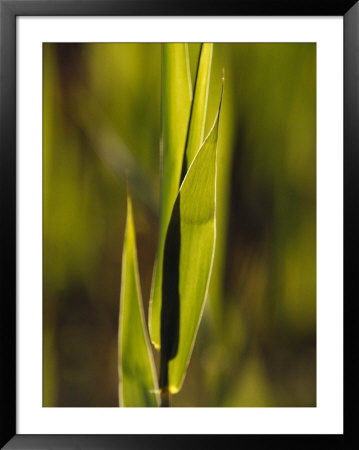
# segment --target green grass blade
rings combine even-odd
[[[205,43],[201,45],[197,72],[194,89],[194,95],[191,110],[189,129],[187,139],[185,156],[186,154],[186,166],[183,171],[184,175],[200,147],[203,142],[206,118],[211,68],[213,49],[213,43]]]
[[[173,210],[165,244],[163,270],[163,284],[161,320],[161,340],[162,344],[161,355],[160,389],[167,389],[172,393],[178,392],[182,385],[190,358],[201,318],[208,289],[214,254],[216,227],[216,191],[217,145],[219,120],[222,98],[221,93],[221,101],[215,121],[209,134],[192,162],[180,188]]]
[[[149,314],[149,327],[151,339],[156,348],[160,349],[160,322],[163,255],[164,244],[171,213],[179,188],[190,110],[192,99],[192,90],[190,76],[187,44],[175,43],[163,44],[162,89],[162,131],[161,154],[161,175],[160,226],[157,256],[153,278]]]
[[[120,406],[133,407],[158,406],[158,389],[150,345],[145,326],[141,290],[139,280],[135,234],[132,210],[132,203],[128,195],[127,204],[127,216],[122,261],[122,273],[120,303],[119,330],[119,394]]]

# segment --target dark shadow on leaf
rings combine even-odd
[[[163,268],[161,322],[161,353],[160,376],[159,384],[161,388],[168,387],[168,362],[176,356],[178,349],[180,319],[179,272],[181,238],[180,231],[180,196],[178,196],[174,206],[165,242]]]

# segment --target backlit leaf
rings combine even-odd
[[[119,331],[119,394],[120,406],[133,407],[158,406],[157,393],[158,389],[155,371],[149,340],[147,334],[143,310],[141,290],[139,281],[135,232],[132,210],[132,203],[128,195],[127,204],[127,216],[122,261],[122,272],[120,302]]]
[[[164,243],[173,205],[178,193],[190,111],[192,96],[192,90],[190,76],[187,44],[177,43],[165,43],[162,49],[162,125],[162,137],[160,159],[161,157],[161,187],[160,210],[160,225],[157,258],[155,265],[152,286],[149,313],[149,327],[151,339],[156,348],[160,348],[160,322],[163,255]]]
[[[177,130],[176,133],[181,133],[181,140],[177,139],[176,143],[185,150],[185,155],[180,151],[175,152],[182,169],[181,182],[184,177],[191,162],[202,144],[206,119],[208,93],[213,49],[213,43],[201,44],[195,83],[193,100],[190,104],[190,112],[188,120],[188,106],[180,112],[180,107],[177,108],[176,113],[171,116],[166,115],[166,103],[175,103],[179,107],[178,100],[184,90],[184,83],[180,89],[175,89],[172,100],[170,93],[164,90],[163,123],[167,125],[163,129],[163,139],[165,144],[167,133],[171,130]],[[167,183],[171,183],[171,187],[176,188],[176,195],[170,197],[162,191],[162,200],[168,203],[161,206],[167,214],[161,216],[159,246],[152,294],[150,314],[150,332],[152,341],[157,348],[161,347],[160,334],[160,320],[162,302],[163,258],[164,244],[170,215],[179,187],[178,171],[167,170],[166,177],[163,169],[162,177],[163,183],[160,190],[166,189],[166,179],[168,175]],[[166,71],[164,75],[164,86],[179,83],[176,79],[178,75],[176,71]],[[163,161],[166,157],[166,151],[170,151],[173,146],[163,145]],[[164,51],[164,67],[167,67],[169,55]],[[187,122],[182,120],[185,111]],[[180,65],[184,74],[183,61]],[[178,55],[170,55],[179,59]],[[186,129],[182,128],[186,122]]]
[[[172,213],[165,244],[163,268],[162,302],[161,319],[161,359],[160,386],[162,390],[167,389],[172,393],[178,392],[181,388],[192,351],[207,295],[214,255],[216,227],[216,182],[217,146],[219,119],[221,106],[219,106],[217,116],[210,132],[194,159],[181,185]]]
[[[204,43],[201,46],[197,72],[194,89],[194,95],[191,109],[190,120],[185,152],[186,160],[186,167],[189,167],[193,159],[203,142],[207,108],[210,77],[213,49],[213,43]],[[185,175],[187,170],[183,170]]]

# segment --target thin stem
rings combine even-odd
[[[161,407],[170,407],[171,405],[171,395],[168,389],[169,388],[163,388],[161,392]]]

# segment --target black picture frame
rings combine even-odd
[[[294,448],[302,448],[324,438],[331,442],[330,448],[343,448],[355,430],[356,418],[351,407],[354,400],[351,387],[356,376],[356,362],[358,335],[355,323],[355,307],[357,301],[353,294],[358,271],[353,261],[357,246],[358,224],[356,211],[358,203],[356,193],[358,184],[359,150],[359,2],[355,0],[318,1],[302,0],[289,2],[280,0],[240,0],[235,3],[227,0],[219,2],[207,1],[203,6],[199,1],[134,0],[0,0],[0,51],[1,55],[0,92],[0,203],[0,251],[2,256],[0,316],[1,344],[1,392],[0,403],[2,411],[0,427],[1,431],[1,448],[12,449],[78,448],[91,449],[185,449],[204,447],[211,448],[254,448],[265,443],[265,448],[277,448],[288,444],[288,439]],[[16,213],[16,17],[21,16],[181,16],[195,16],[343,16],[344,20],[344,269],[344,321],[345,325],[344,370],[344,435],[339,435],[160,435],[16,435]]]

